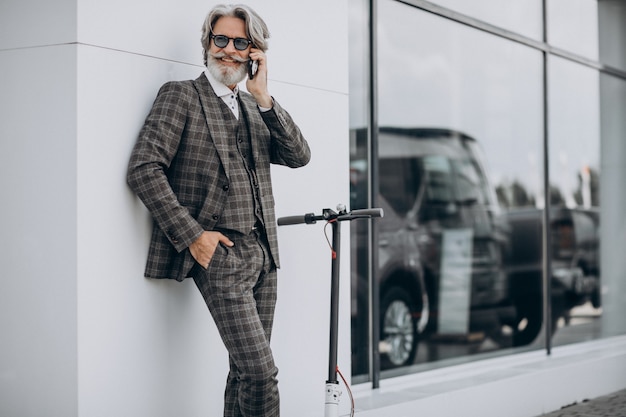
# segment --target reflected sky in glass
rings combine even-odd
[[[598,2],[594,0],[548,0],[547,16],[548,18],[548,42],[554,46],[593,60],[598,60],[599,54],[598,11]]]
[[[437,0],[432,2],[471,17],[536,40],[542,40],[542,1],[540,0],[466,0]]]
[[[543,125],[542,70],[542,54],[528,47],[494,36],[390,0],[379,2],[379,118],[381,126],[426,127],[438,127],[459,130],[475,138],[484,149],[493,184],[519,181],[534,195],[542,194],[542,147]]]
[[[578,205],[573,197],[580,189],[580,183],[587,173],[587,167],[599,174],[600,166],[600,111],[599,74],[596,70],[582,66],[558,57],[551,57],[549,68],[549,113],[550,117],[549,130],[550,177],[552,183],[558,186],[568,206],[573,207]],[[590,206],[586,200],[584,206]]]

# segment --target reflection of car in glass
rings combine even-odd
[[[597,210],[572,208],[557,206],[550,210],[551,267],[552,273],[551,283],[552,329],[556,331],[556,321],[562,317],[568,322],[571,309],[588,301],[595,307],[600,307],[600,275],[599,252],[599,218]],[[510,323],[513,329],[513,345],[520,346],[533,342],[540,332],[543,324],[543,286],[542,281],[543,267],[542,240],[543,210],[535,208],[516,208],[506,211],[506,217],[510,232],[510,244],[506,264],[512,301],[516,309],[516,319]]]
[[[601,307],[600,290],[599,227],[599,213],[597,209],[568,208],[560,207],[552,210],[551,221],[552,271],[552,290],[553,308],[559,316],[569,319],[569,310],[590,300],[593,307],[597,308]],[[570,274],[566,271],[575,271]]]
[[[499,334],[503,322],[512,318],[514,312],[507,300],[508,292],[507,281],[502,264],[502,245],[505,241],[497,201],[485,173],[477,144],[474,139],[461,133],[445,129],[381,128],[379,132],[379,193],[377,205],[383,208],[386,216],[378,222],[378,278],[380,295],[380,337],[381,365],[383,369],[413,363],[417,350],[418,340],[428,335],[447,335],[461,336],[476,332]],[[356,225],[353,230],[357,255],[356,276],[361,279],[368,276],[365,269],[363,252],[367,246],[366,227]],[[353,197],[363,197],[367,191],[357,188],[363,185],[364,159],[352,158]],[[352,310],[363,314],[365,292],[358,290],[366,285],[357,282],[357,307]],[[351,208],[358,208],[363,203],[354,199]],[[357,131],[356,141],[361,140],[365,132]]]

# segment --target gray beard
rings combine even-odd
[[[227,86],[238,84],[240,82],[247,76],[247,69],[245,64],[241,64],[238,68],[230,68],[221,64],[220,61],[212,56],[209,56],[207,62],[207,68],[213,77]]]

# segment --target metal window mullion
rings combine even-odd
[[[549,82],[548,77],[550,52],[546,49],[543,53],[543,116],[544,120],[543,155],[544,159],[543,163],[544,175],[544,206],[542,236],[542,254],[543,258],[542,267],[543,307],[544,326],[546,339],[545,344],[546,354],[550,356],[552,345],[552,322],[551,318],[552,314],[551,296],[552,292],[551,283],[551,255],[552,249],[551,245],[550,222],[551,201],[549,161],[549,97],[548,92]],[[547,42],[548,19],[547,18],[547,0],[542,0],[543,12],[543,41]]]
[[[369,178],[369,192],[368,199],[370,207],[378,207],[378,189],[379,185],[378,176],[378,93],[377,70],[377,0],[369,0],[369,17],[370,21],[369,42],[369,127],[368,142],[369,150],[368,154]],[[370,375],[373,389],[380,388],[380,354],[379,350],[380,332],[380,310],[378,276],[378,222],[369,220],[369,273],[370,283],[369,287],[370,301],[370,318],[369,322],[370,338]]]

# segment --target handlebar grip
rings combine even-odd
[[[281,226],[288,226],[292,224],[299,224],[306,223],[307,218],[308,214],[304,214],[306,215],[298,216],[294,216],[280,217],[277,221],[278,225]]]
[[[379,217],[383,217],[384,216],[383,209],[381,208],[372,208],[368,209],[359,209],[353,210],[349,213],[353,216]]]

